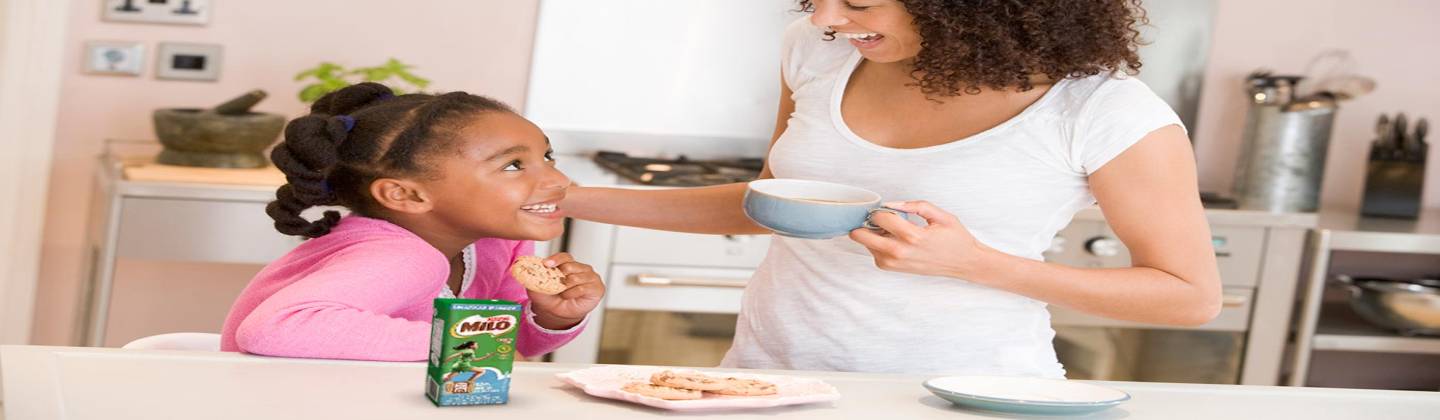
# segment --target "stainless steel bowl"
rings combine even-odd
[[[1350,305],[1360,316],[1370,322],[1383,327],[1396,330],[1405,335],[1440,335],[1440,280],[1431,279],[1413,280],[1396,280],[1392,279],[1339,276],[1339,280],[1347,285],[1351,292]]]

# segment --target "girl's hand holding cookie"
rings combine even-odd
[[[512,271],[518,281],[526,285],[536,323],[547,329],[562,330],[574,327],[591,311],[598,306],[605,293],[605,287],[599,275],[588,265],[576,261],[567,253],[560,253],[543,260],[534,257],[517,259]]]

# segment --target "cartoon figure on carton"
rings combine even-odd
[[[469,384],[463,389],[469,390],[473,390],[475,381],[483,374],[486,368],[472,365],[473,362],[488,359],[496,354],[492,352],[480,357],[475,357],[475,350],[478,344],[474,341],[468,341],[452,348],[457,351],[446,358],[445,363],[457,359],[451,367],[451,372],[444,377],[443,382],[449,382],[452,378],[461,373],[468,372],[474,373],[467,382]],[[458,386],[455,392],[459,392]]]

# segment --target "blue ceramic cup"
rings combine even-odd
[[[881,206],[881,195],[865,189],[846,185],[817,181],[790,179],[764,179],[750,182],[744,197],[743,206],[746,216],[758,224],[783,236],[806,239],[827,239],[847,234],[851,231],[863,227],[877,229],[869,221],[870,215],[879,210],[900,214],[904,213]]]

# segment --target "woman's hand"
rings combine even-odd
[[[871,222],[885,231],[879,232],[864,228],[853,230],[849,236],[869,250],[874,257],[876,266],[884,270],[924,275],[952,277],[968,279],[989,263],[996,251],[978,242],[955,216],[926,201],[909,201],[905,202],[884,203],[886,207],[918,215],[926,220],[929,226],[918,226],[893,213],[880,211],[873,214]]]
[[[588,313],[598,306],[604,296],[605,288],[600,276],[588,265],[577,262],[567,253],[558,253],[544,260],[545,266],[558,268],[566,276],[562,281],[568,288],[554,296],[527,290],[530,300],[531,309],[535,314],[535,321],[539,326],[553,330],[565,330],[573,327],[583,320]]]

